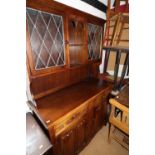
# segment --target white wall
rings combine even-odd
[[[107,5],[108,0],[97,0],[106,5]],[[111,0],[111,6],[112,6],[115,0]]]
[[[64,4],[77,9],[82,11],[93,15],[103,19],[106,19],[106,14],[103,12],[84,2],[80,0],[64,0],[66,1],[62,0],[54,0],[56,1]]]

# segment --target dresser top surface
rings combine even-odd
[[[37,105],[38,105],[36,110],[45,122],[49,120],[51,121],[49,122],[53,122],[55,121],[69,112],[79,106],[86,101],[94,96],[108,88],[111,89],[111,84],[110,84],[107,82],[102,80],[91,78],[93,79],[87,79],[71,86],[65,88],[54,93],[48,95],[44,97],[37,100],[36,101]]]

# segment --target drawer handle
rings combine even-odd
[[[47,124],[51,122],[52,121],[48,120],[46,122]]]
[[[72,130],[65,136],[68,137],[74,132]]]

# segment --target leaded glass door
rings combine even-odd
[[[63,27],[63,20],[62,16],[45,12],[29,8],[27,8],[26,11],[28,27],[32,52],[33,62],[34,62],[35,70],[47,69],[48,68],[60,66],[64,66],[65,64],[65,49]]]
[[[98,25],[93,25],[95,24],[88,23],[88,59],[91,60],[97,60],[101,58],[101,53],[102,37],[102,27]]]

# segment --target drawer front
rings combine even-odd
[[[97,106],[103,102],[103,96],[99,95],[101,96],[98,96],[92,99],[89,103],[88,108],[89,110],[93,108],[95,106]]]
[[[55,134],[57,136],[62,132],[68,128],[72,126],[86,114],[87,110],[87,108],[85,107],[83,107],[81,108],[76,111],[75,111],[69,115],[68,116],[64,116],[63,119],[61,119],[55,126],[54,124]]]
[[[106,99],[109,93],[110,92],[105,92],[101,94],[100,94],[92,99],[89,103],[88,108],[89,110],[93,108],[95,107],[93,106],[98,106],[100,104],[104,103],[104,102]]]

